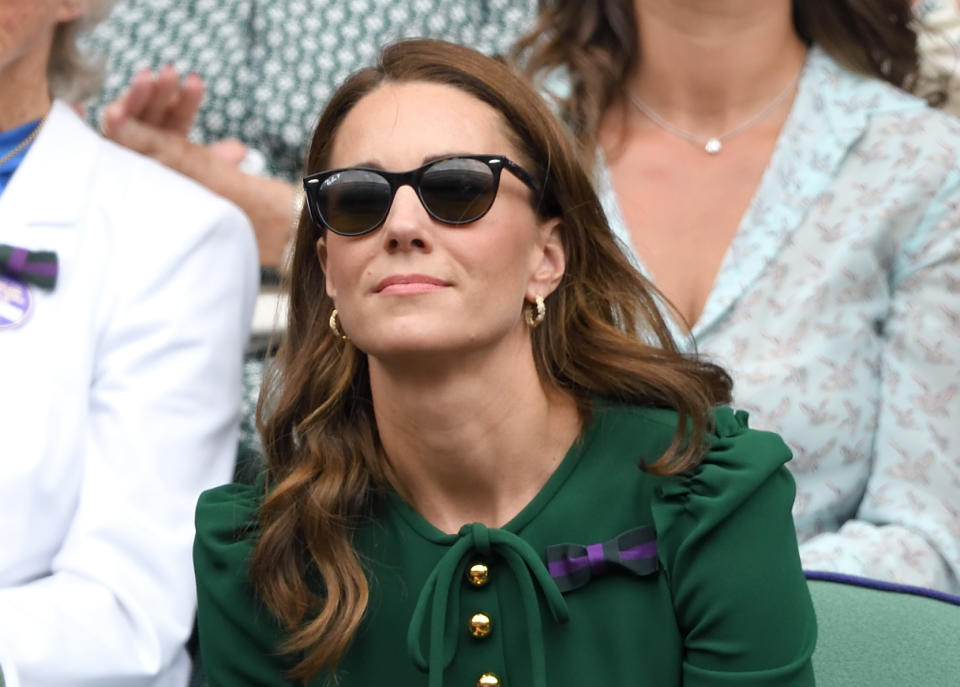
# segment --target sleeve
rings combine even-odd
[[[717,410],[714,443],[702,463],[690,472],[665,478],[656,490],[653,511],[661,559],[670,584],[677,621],[684,640],[684,687],[752,686],[788,687],[814,685],[811,659],[816,639],[816,622],[810,595],[801,569],[791,510],[795,490],[793,478],[783,464],[790,458],[789,450],[777,434],[748,430],[746,413],[722,409]]]
[[[244,685],[278,686],[293,684],[283,676],[295,665],[291,657],[281,655],[278,649],[284,636],[283,629],[258,600],[248,573],[255,540],[252,523],[262,490],[262,482],[255,485],[230,485],[205,492],[197,505],[194,561],[197,588],[199,644],[204,676],[209,687]]]
[[[946,180],[915,231],[901,247],[891,277],[891,305],[884,327],[881,375],[882,398],[874,447],[874,464],[855,518],[834,533],[824,533],[803,543],[801,556],[806,569],[835,571],[952,592],[960,591],[960,346],[960,166],[954,161]]]
[[[205,193],[189,221],[173,227],[164,222],[184,214],[153,208],[153,217],[132,226],[111,214],[119,247],[103,265],[104,283],[112,285],[96,308],[102,320],[82,434],[75,438],[83,468],[75,513],[51,562],[51,573],[28,583],[0,590],[0,655],[5,655],[4,672],[18,675],[23,685],[154,685],[162,674],[170,685],[187,678],[191,666],[184,645],[191,632],[195,611],[195,588],[191,563],[194,506],[202,490],[229,480],[235,459],[239,418],[241,365],[256,288],[256,253],[248,223],[236,209]],[[142,251],[126,250],[128,240]]]

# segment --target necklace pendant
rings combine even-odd
[[[711,155],[717,155],[722,151],[723,145],[719,138],[713,137],[706,141],[704,148],[705,152]]]

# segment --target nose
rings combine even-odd
[[[405,185],[397,190],[390,210],[381,230],[384,247],[391,252],[414,250],[429,250],[430,245],[429,234],[433,223],[413,188]]]

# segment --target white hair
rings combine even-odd
[[[90,0],[90,7],[80,16],[72,20],[61,23],[56,27],[50,52],[47,75],[50,92],[54,96],[72,102],[79,102],[95,93],[102,83],[104,70],[102,58],[93,58],[82,53],[77,44],[78,36],[94,27],[108,15],[117,0]]]

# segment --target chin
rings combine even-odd
[[[477,338],[461,332],[457,332],[451,325],[435,336],[430,336],[428,332],[421,332],[416,336],[391,336],[379,337],[364,348],[362,341],[354,344],[371,357],[387,363],[397,363],[405,365],[416,365],[422,362],[428,365],[438,365],[445,357],[464,362],[467,356],[495,344],[487,338]]]
[[[419,328],[399,327],[359,336],[353,340],[354,345],[368,355],[376,358],[387,359],[398,357],[408,358],[418,356],[428,356],[454,352],[463,347],[463,343],[452,340],[450,326],[440,331],[424,326]]]
[[[466,321],[459,317],[445,317],[438,314],[428,317],[392,319],[350,336],[355,346],[369,356],[386,362],[394,360],[401,361],[405,364],[416,364],[419,358],[429,363],[436,363],[445,356],[455,356],[462,359],[471,354],[487,349],[492,350],[506,343],[514,333],[509,322],[495,322],[486,327],[478,327],[477,321]]]

